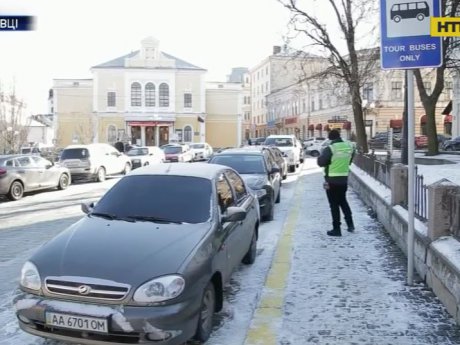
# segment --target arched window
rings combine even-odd
[[[162,83],[159,87],[159,106],[162,107],[169,107],[169,87],[166,83]]]
[[[107,142],[111,144],[114,144],[117,140],[117,130],[116,126],[112,125],[109,125],[107,129]]]
[[[141,93],[142,95],[141,87],[140,83],[136,82],[135,82],[131,84],[131,106],[141,106]]]
[[[184,128],[183,138],[184,142],[192,142],[193,140],[192,141],[193,130],[191,126],[188,125],[184,127]]]
[[[155,105],[155,85],[152,83],[150,82],[146,84],[145,89],[145,106],[148,107],[154,107]]]

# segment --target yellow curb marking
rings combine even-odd
[[[296,187],[296,191],[293,200],[293,205],[284,224],[281,235],[276,249],[276,253],[267,277],[261,299],[253,317],[253,321],[246,338],[245,345],[276,345],[277,339],[276,323],[282,319],[282,312],[286,285],[290,271],[293,235],[300,210],[300,198],[302,188]]]

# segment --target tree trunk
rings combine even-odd
[[[353,112],[356,131],[357,144],[358,148],[361,152],[367,153],[368,151],[367,139],[366,135],[364,122],[363,117],[363,113],[361,97],[359,88],[358,84],[350,85],[352,93],[352,108]]]
[[[431,100],[428,100],[423,104],[426,112],[426,120],[427,120],[426,124],[427,136],[430,140],[428,140],[428,150],[427,155],[431,156],[433,155],[437,155],[439,152],[438,148],[439,146],[437,138],[437,134],[436,121],[435,116],[436,102],[432,102]]]

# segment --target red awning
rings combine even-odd
[[[326,131],[330,131],[331,130],[328,124],[327,123],[324,127],[325,132]]]
[[[317,124],[315,128],[317,130],[322,130],[322,124]]]
[[[390,128],[395,129],[399,129],[403,127],[403,120],[401,119],[394,119],[390,120]]]
[[[420,122],[423,126],[423,124],[426,124],[427,120],[427,116],[425,115],[424,115],[420,118]]]
[[[315,128],[313,124],[311,124],[308,126],[308,130],[314,130],[314,128]]]
[[[345,123],[344,121],[342,128],[346,130],[351,130],[351,123],[350,121],[346,121]]]
[[[450,115],[446,115],[444,119],[444,123],[452,123],[453,118],[452,115],[448,114]]]

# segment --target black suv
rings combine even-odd
[[[215,154],[209,159],[208,163],[225,165],[230,167],[237,171],[245,181],[248,186],[256,192],[259,200],[260,211],[262,219],[268,221],[273,220],[274,216],[274,204],[280,202],[281,184],[282,178],[280,169],[274,159],[272,154],[267,147],[259,146],[250,146],[246,147],[227,149]]]

